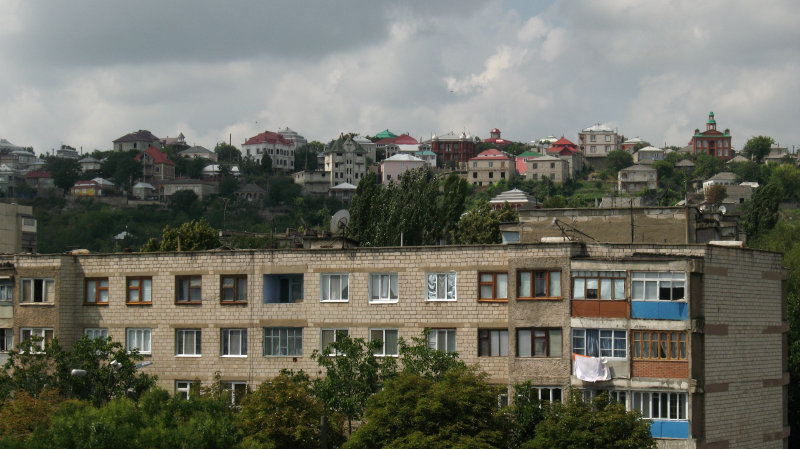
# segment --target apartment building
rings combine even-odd
[[[210,382],[217,371],[235,399],[238,393],[278,374],[282,368],[319,372],[309,355],[342,335],[382,340],[379,356],[398,356],[398,338],[410,339],[429,327],[429,345],[440,350],[457,351],[461,359],[486,371],[494,383],[506,385],[532,380],[543,400],[563,400],[572,388],[590,397],[604,390],[650,420],[660,448],[741,447],[782,448],[788,443],[785,273],[778,253],[709,245],[597,244],[564,242],[540,244],[298,250],[255,250],[133,254],[0,255],[0,278],[5,304],[13,313],[1,331],[5,350],[16,341],[36,335],[70,344],[82,335],[109,336],[142,353],[153,364],[142,369],[158,375],[161,387],[183,395],[194,381]]]

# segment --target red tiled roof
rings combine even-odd
[[[551,145],[555,146],[576,146],[574,143],[563,137],[562,137]]]
[[[470,161],[489,160],[510,160],[510,158],[506,155],[500,151],[496,149],[489,149],[480,153],[473,158],[469,159]]]
[[[248,139],[244,144],[246,145],[266,143],[274,144],[277,143],[289,146],[293,146],[295,144],[293,142],[274,132],[266,131],[262,133]]]
[[[418,145],[419,143],[416,139],[412,137],[407,134],[403,134],[394,139],[394,143],[398,145]]]
[[[165,152],[163,152],[152,146],[145,151],[145,153],[152,158],[155,164],[159,164],[176,165],[170,160]],[[135,158],[136,161],[140,161],[142,153],[138,153]]]
[[[513,142],[504,139],[502,138],[488,138],[483,140],[484,143],[493,143],[499,145],[509,145]]]
[[[580,149],[574,143],[563,137],[553,143],[551,147],[547,151],[548,154],[552,154],[557,153],[561,155],[571,155],[580,152]]]
[[[39,170],[35,170],[27,173],[25,178],[51,178],[52,176],[51,174],[44,171]]]

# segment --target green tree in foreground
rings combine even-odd
[[[176,228],[171,227],[168,225],[164,227],[161,240],[152,238],[140,248],[140,252],[175,251],[196,251],[214,249],[219,247],[220,243],[217,230],[212,227],[203,219],[187,222]]]
[[[508,412],[513,424],[511,430],[510,438],[512,447],[518,447],[522,444],[534,438],[535,434],[535,429],[538,424],[544,417],[544,411],[543,404],[538,398],[538,391],[530,380],[524,383],[515,385],[514,390],[514,403],[509,407]]]
[[[367,342],[359,338],[350,338],[345,332],[337,331],[335,340],[321,351],[314,350],[311,357],[317,362],[319,366],[325,368],[325,377],[316,379],[313,384],[314,393],[325,405],[328,411],[342,413],[348,421],[348,433],[352,433],[352,422],[361,418],[368,398],[381,389],[383,382],[397,371],[394,357],[377,357],[373,354],[382,344],[382,340],[372,340]]]
[[[497,406],[498,388],[487,383],[485,373],[478,374],[472,369],[455,369],[449,371],[438,381],[409,372],[403,373],[385,384],[384,389],[370,398],[364,416],[364,422],[343,447],[352,449],[389,447],[398,449],[425,448],[495,448],[504,446],[508,435],[508,421],[504,413]]]
[[[534,438],[521,446],[525,449],[563,449],[582,448],[605,449],[656,449],[656,443],[650,434],[650,421],[643,420],[639,412],[626,410],[624,404],[610,399],[607,394],[598,395],[591,403],[583,401],[579,392],[573,392],[565,404],[554,402],[546,407],[543,420],[536,426]]]
[[[763,159],[763,158],[769,154],[772,144],[774,144],[774,140],[770,137],[766,136],[758,136],[756,137],[752,137],[747,141],[742,150],[744,155],[755,162],[760,163]]]
[[[307,376],[293,376],[283,373],[270,381],[262,383],[258,389],[247,395],[237,419],[238,424],[244,435],[243,447],[262,447],[316,449],[320,447],[321,421],[325,411],[323,403],[313,395],[312,384]],[[343,441],[342,421],[335,416],[328,419],[328,442],[331,447],[340,445]]]

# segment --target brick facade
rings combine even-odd
[[[486,371],[493,383],[510,385],[529,380],[541,387],[588,390],[620,391],[629,408],[642,397],[681,400],[686,413],[653,421],[654,435],[673,438],[658,440],[661,448],[691,448],[726,442],[731,447],[783,447],[786,415],[785,274],[779,254],[750,250],[697,245],[589,244],[577,243],[349,249],[185,252],[179,253],[58,255],[20,255],[0,257],[0,263],[12,266],[15,285],[13,327],[16,343],[22,328],[52,328],[62,344],[70,345],[89,328],[105,328],[113,339],[126,343],[126,329],[149,329],[151,365],[142,369],[159,376],[159,385],[174,392],[176,380],[210,382],[218,371],[223,381],[243,381],[254,387],[286,368],[314,373],[320,371],[309,355],[321,346],[323,329],[348,329],[350,336],[369,339],[371,329],[397,329],[399,337],[409,340],[426,328],[455,330],[455,348],[461,359]],[[586,382],[573,375],[572,352],[598,343],[587,336],[582,344],[572,338],[575,330],[605,338],[612,335],[614,352],[602,357],[612,376],[608,381]],[[683,335],[687,361],[633,359],[633,333],[637,331],[668,332]],[[573,273],[611,272],[617,273],[619,298],[612,301],[573,299]],[[264,328],[302,328],[302,351],[294,355],[264,355]],[[23,278],[53,278],[55,296],[37,304],[21,301]],[[370,273],[396,274],[397,298],[389,301],[370,300]],[[507,300],[480,301],[480,273],[505,274]],[[455,289],[445,301],[426,300],[430,273],[455,274]],[[247,329],[247,356],[223,356],[221,337],[224,329]],[[507,355],[479,355],[479,337],[484,329],[498,330],[508,338]],[[272,291],[281,279],[298,279],[302,275],[302,301],[276,304]],[[197,356],[176,355],[176,330],[198,329],[203,348]],[[246,302],[223,303],[222,278],[233,275],[246,276]],[[108,305],[85,305],[85,284],[85,278],[108,278]],[[674,300],[640,299],[638,277],[669,275],[654,292],[673,292]],[[176,276],[200,276],[200,302],[177,302]],[[127,280],[135,276],[151,279],[150,303],[129,305]],[[321,301],[326,287],[347,278],[346,301]],[[531,340],[534,330],[547,335],[546,353]],[[547,273],[549,285],[533,283],[537,273]],[[529,273],[531,285],[527,294],[523,284]],[[607,294],[605,287],[599,287],[598,296]],[[686,436],[674,437],[676,428]]]

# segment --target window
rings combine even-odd
[[[685,299],[685,273],[681,272],[633,272],[631,278],[631,286],[632,290],[631,295],[631,300],[664,300],[681,301]]]
[[[231,357],[247,355],[247,329],[221,329],[221,348],[220,353],[223,357],[227,356]]]
[[[531,270],[524,270],[518,272],[518,299],[556,298],[560,298],[562,294],[561,291],[561,271]]]
[[[295,303],[303,300],[304,279],[303,274],[271,274],[269,275],[264,275],[264,303]]]
[[[605,142],[611,142],[611,136],[609,135],[605,135]]]
[[[370,273],[369,278],[369,302],[397,302],[398,298],[398,273]]]
[[[633,359],[687,360],[687,334],[683,332],[647,331],[632,331],[633,345]]]
[[[592,145],[590,148],[590,152],[592,153],[596,153],[597,147],[596,149],[596,145]]]
[[[247,393],[247,383],[244,381],[231,381],[227,382],[222,382],[222,390],[230,395],[230,404],[233,406],[239,406],[242,402]]]
[[[538,392],[538,398],[540,401],[555,402],[561,402],[563,396],[561,387],[534,387]]]
[[[608,395],[610,399],[614,401],[619,402],[627,406],[627,391],[611,390],[601,390],[582,390],[582,398],[584,402],[590,402],[596,397],[604,393]]]
[[[176,276],[175,299],[175,303],[197,303],[201,302],[201,295],[202,277],[198,275],[194,275],[192,276]]]
[[[489,178],[493,178],[493,176],[494,172],[490,172],[488,173],[489,177],[488,175]]]
[[[175,395],[179,396],[184,399],[189,399],[193,392],[197,390],[199,386],[197,382],[191,381],[179,381],[181,380],[175,382]]]
[[[39,341],[38,344],[43,351],[46,345],[53,341],[54,335],[54,330],[51,328],[20,328],[20,341],[22,342],[36,338],[40,339],[40,343]]]
[[[147,305],[151,304],[152,285],[152,281],[151,277],[127,277],[127,304],[136,304]]]
[[[220,293],[221,303],[247,303],[247,275],[225,275],[221,277],[221,291]]]
[[[322,274],[320,277],[320,298],[321,302],[347,302],[349,298],[349,274]]]
[[[598,329],[573,329],[572,333],[573,347],[573,352],[581,355],[593,357],[602,357],[625,358],[627,345],[626,331],[622,330]]]
[[[456,352],[456,329],[431,329],[428,335],[428,348],[434,349],[446,352]]]
[[[562,357],[562,334],[561,329],[529,328],[517,328],[517,357]]]
[[[339,355],[338,352],[332,350],[328,351],[329,345],[338,340],[349,335],[349,331],[346,329],[321,329],[321,348],[323,352],[328,352],[332,355]]]
[[[507,286],[507,273],[479,273],[479,300],[486,301],[508,301]]]
[[[370,340],[379,340],[382,345],[374,350],[374,355],[379,356],[396,356],[399,354],[398,349],[398,329],[370,329]]]
[[[144,354],[151,354],[151,330],[148,328],[128,328],[126,332],[127,340],[127,350],[130,351],[138,350],[139,353]]]
[[[675,420],[687,420],[687,414],[688,406],[687,393],[653,392],[632,392],[632,409],[640,411],[644,419]]]
[[[4,353],[10,351],[13,347],[13,329],[9,328],[0,328],[0,352]]]
[[[431,301],[456,301],[456,272],[450,272],[448,273],[427,273],[426,276],[427,281],[426,288],[426,300]]]
[[[303,328],[297,327],[267,327],[263,329],[263,356],[302,356],[302,340]]]
[[[585,299],[626,300],[625,291],[626,271],[572,271],[573,289],[573,299]]]
[[[478,356],[508,356],[508,329],[479,329],[478,334]]]
[[[201,329],[176,329],[176,356],[201,356]]]
[[[13,297],[13,286],[14,288],[13,282],[9,279],[0,279],[0,303],[7,302],[11,302]]]
[[[108,305],[108,294],[109,282],[108,278],[89,278],[85,280],[85,290],[84,303],[90,305]]]
[[[596,140],[596,135],[592,134],[591,136],[590,134],[590,140],[591,142],[595,142]]]
[[[84,334],[90,339],[108,339],[108,328],[84,328]]]
[[[21,281],[22,288],[21,303],[52,303],[55,295],[54,284],[54,279],[38,278],[23,278]]]

